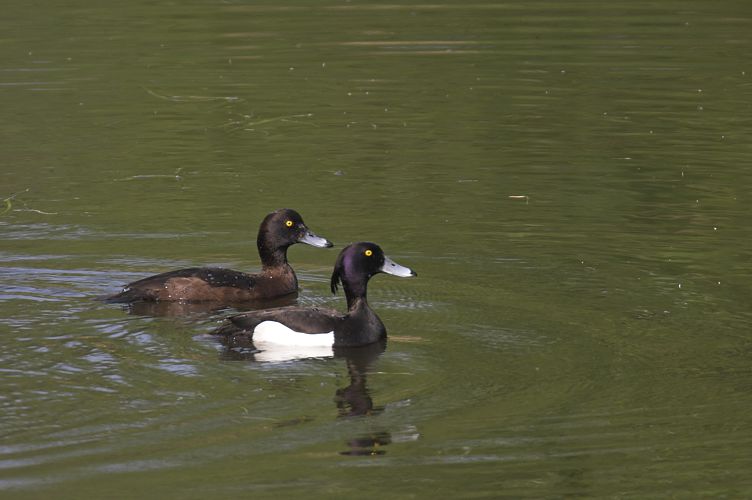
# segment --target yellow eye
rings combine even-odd
[[[373,253],[372,250],[368,249],[366,250],[365,250],[364,254],[369,257],[372,256]]]
[[[292,222],[294,221],[288,220],[285,223],[285,225],[288,227],[292,227],[294,223]]]

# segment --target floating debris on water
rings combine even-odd
[[[527,195],[509,195],[508,197],[511,199],[524,199],[527,205],[529,202],[529,196]]]
[[[30,192],[30,187],[24,190],[13,194],[3,199],[1,203],[5,206],[0,212],[0,216],[4,215],[10,211],[19,212],[31,212],[46,215],[57,215],[57,212],[46,212],[41,210],[30,208],[22,200],[18,200],[23,204],[23,208],[13,208],[13,202],[20,194]]]
[[[136,175],[120,179],[115,179],[115,181],[126,181],[157,178],[173,179],[179,181],[183,180],[180,174],[182,170],[182,166],[175,171],[174,175],[166,174],[148,174]]]
[[[146,87],[142,87],[146,92],[153,96],[161,99],[175,102],[204,101],[215,101],[219,100],[226,101],[239,102],[244,100],[236,96],[195,96],[163,95],[153,91]]]

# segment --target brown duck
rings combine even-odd
[[[107,297],[105,301],[112,302],[129,303],[143,301],[172,301],[195,302],[209,301],[231,303],[275,298],[294,293],[298,291],[298,282],[294,271],[287,261],[287,248],[296,243],[303,243],[317,247],[333,247],[332,243],[326,239],[317,236],[308,229],[299,213],[291,209],[281,209],[266,215],[260,226],[257,239],[257,245],[262,264],[262,270],[256,274],[248,274],[224,268],[201,267],[189,268],[171,271],[149,277],[127,284],[120,293]]]

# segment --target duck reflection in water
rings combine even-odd
[[[374,407],[367,384],[367,373],[375,361],[386,349],[386,338],[379,342],[367,346],[354,348],[335,348],[335,357],[345,359],[350,383],[347,387],[336,390],[335,401],[341,417],[354,417],[380,414],[384,407]]]
[[[350,383],[347,387],[338,389],[335,394],[335,402],[338,409],[340,418],[345,418],[378,415],[383,411],[383,406],[374,406],[367,384],[367,374],[373,363],[384,351],[386,347],[386,338],[382,342],[369,346],[357,348],[345,348],[335,349],[335,354],[346,359],[347,366]],[[382,455],[387,452],[382,447],[391,443],[391,433],[381,430],[347,440],[348,449],[340,452],[341,455],[358,456],[367,456]]]
[[[281,307],[294,305],[298,300],[294,294],[263,301],[247,301],[236,303],[194,302],[142,301],[122,304],[124,310],[133,315],[156,317],[172,317],[179,318],[193,316],[217,315],[226,312],[231,309],[238,311],[247,311],[270,307]]]
[[[387,339],[363,347],[342,347],[334,348],[329,358],[344,359],[347,369],[350,384],[345,387],[337,389],[334,395],[334,402],[338,412],[338,418],[351,418],[372,416],[377,415],[383,411],[383,406],[375,406],[367,384],[367,375],[373,364],[382,354],[386,349]],[[389,432],[382,430],[379,430],[350,439],[346,442],[348,449],[340,452],[341,455],[358,456],[369,456],[385,454],[384,446],[390,444],[392,440]],[[251,342],[240,347],[234,342],[231,346],[226,344],[226,348],[221,352],[220,359],[230,361],[243,361],[266,362],[262,352],[255,349]]]

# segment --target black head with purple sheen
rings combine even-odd
[[[409,277],[418,275],[414,271],[396,263],[386,256],[381,248],[373,242],[358,242],[345,247],[338,256],[331,279],[331,287],[332,293],[336,293],[340,282],[348,293],[348,291],[365,296],[365,285],[372,276],[381,272],[403,277]]]

